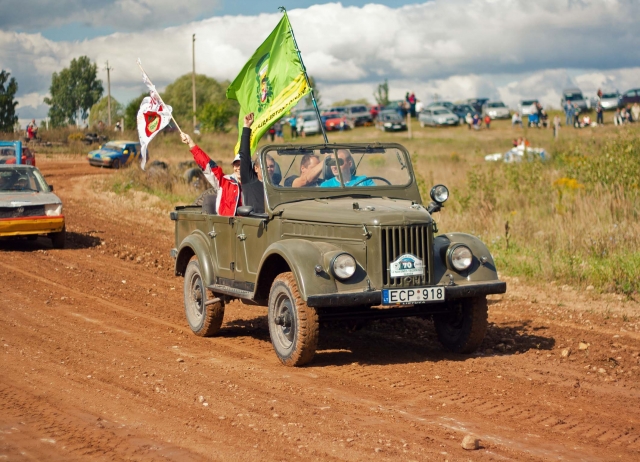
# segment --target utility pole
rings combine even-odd
[[[110,82],[110,71],[114,69],[113,68],[109,68],[109,64],[107,59],[106,66],[108,85],[108,127],[110,128],[112,123],[111,116],[111,103]]]
[[[196,126],[196,99],[195,66],[195,33],[192,36],[192,91],[193,113],[193,128],[195,132]]]

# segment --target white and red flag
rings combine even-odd
[[[163,102],[155,87],[151,82],[145,72],[142,69],[143,80],[150,92],[150,96],[145,97],[142,101],[140,108],[137,115],[137,125],[141,148],[141,168],[144,170],[147,158],[147,147],[150,142],[162,129],[168,125],[172,118],[172,108]],[[140,59],[138,63],[140,66]]]

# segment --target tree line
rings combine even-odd
[[[52,74],[49,96],[43,100],[50,107],[48,113],[50,127],[87,124],[92,127],[105,126],[108,119],[109,97],[104,95],[103,83],[98,77],[98,67],[86,55],[73,59],[68,67]],[[225,80],[220,82],[213,78],[200,74],[196,74],[196,116],[199,123],[201,132],[225,132],[233,116],[239,112],[238,101],[226,99],[226,90],[231,82]],[[161,96],[166,103],[172,106],[174,119],[182,126],[188,126],[193,117],[192,100],[192,75],[187,73],[169,84]],[[0,131],[11,132],[18,121],[16,113],[18,84],[8,71],[2,70],[0,74]],[[145,91],[125,106],[111,96],[111,119],[116,121],[124,118],[125,129],[136,130],[136,118],[142,99],[149,94]],[[388,84],[386,80],[379,85],[374,96],[378,104],[384,105],[388,104]],[[321,98],[314,79],[311,75],[309,79],[314,91],[317,103],[321,105]],[[311,107],[311,95],[306,98],[307,105]]]

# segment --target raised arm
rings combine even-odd
[[[252,167],[251,162],[251,152],[250,147],[251,129],[254,119],[254,113],[250,113],[245,116],[240,145],[238,153],[240,156],[240,175],[242,184],[248,184],[257,180],[257,174]]]
[[[200,147],[196,145],[188,134],[182,133],[181,138],[183,143],[188,144],[189,147],[194,159],[203,172],[207,179],[214,188],[219,188],[220,182],[224,175],[222,170]]]

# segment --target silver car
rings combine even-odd
[[[589,102],[585,98],[581,90],[577,88],[564,89],[561,101],[561,108],[565,108],[567,102],[571,102],[574,106],[578,108],[580,113],[581,112],[589,110]]]
[[[52,192],[53,188],[47,184],[43,176],[37,168],[29,165],[6,165],[0,165],[0,238],[8,238],[22,236],[32,239],[36,239],[38,235],[47,235],[51,240],[54,248],[64,248],[66,239],[65,220],[62,210],[62,202],[58,196]]]
[[[529,116],[531,113],[532,105],[538,103],[538,99],[528,99],[526,100],[521,100],[518,105],[518,111],[521,117],[522,116]]]
[[[508,107],[501,101],[488,101],[483,105],[482,110],[482,116],[488,115],[492,119],[506,119],[510,118],[510,112]]]
[[[448,126],[457,125],[459,122],[459,117],[450,110],[442,106],[432,106],[424,109],[419,115],[418,119],[421,127],[427,126]]]

